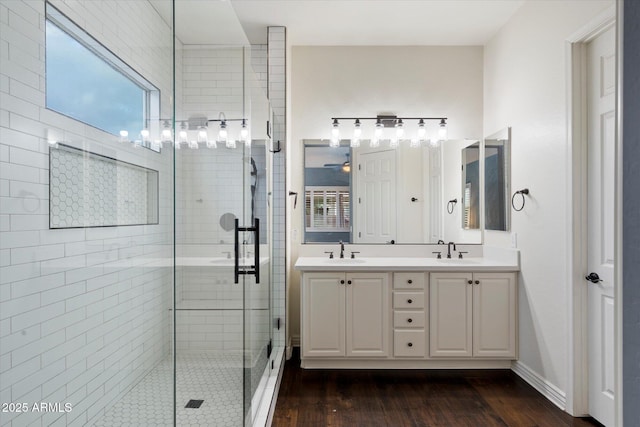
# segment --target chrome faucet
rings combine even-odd
[[[340,246],[340,257],[341,259],[344,258],[344,245],[343,241],[341,241],[339,242]]]
[[[450,259],[451,259],[451,247],[453,244],[453,250],[456,251],[456,246],[454,242],[450,242],[448,243],[447,258]]]

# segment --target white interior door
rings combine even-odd
[[[358,219],[355,234],[355,241],[359,243],[385,243],[396,239],[396,196],[395,192],[396,184],[396,150],[389,150],[362,154],[359,157],[357,174],[358,200],[354,201],[357,205]]]
[[[614,28],[612,27],[587,44],[588,124],[588,255],[587,275],[596,274],[586,281],[588,287],[588,304],[589,411],[592,416],[606,426],[614,426],[614,395],[615,385],[614,362],[614,241],[615,147],[615,39]]]

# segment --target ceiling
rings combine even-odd
[[[427,45],[484,45],[511,17],[525,0],[255,0],[175,0],[176,36],[185,44],[245,45],[266,43],[266,26],[285,26],[291,45],[365,45],[374,46]],[[150,0],[167,23],[171,23],[172,5],[171,0]]]
[[[525,0],[311,0],[230,0],[251,44],[266,44],[266,26],[285,26],[291,45],[483,45],[504,25]]]

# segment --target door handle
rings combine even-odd
[[[253,227],[240,227],[238,218],[235,219],[234,242],[234,283],[239,284],[239,275],[255,275],[256,284],[259,284],[260,274],[259,268],[260,266],[259,243],[259,238],[260,234],[259,229],[259,219],[255,218]],[[247,232],[246,231],[254,233],[254,265],[248,267],[246,266],[240,267],[239,262],[240,249],[239,242],[239,231]]]
[[[604,281],[600,279],[598,274],[594,272],[592,272],[587,276],[585,276],[585,279],[593,283],[598,283]]]

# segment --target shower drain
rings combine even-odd
[[[195,400],[191,399],[193,400],[189,400],[185,407],[186,408],[200,408],[200,407],[204,401],[205,400]]]

